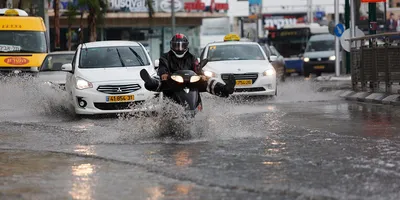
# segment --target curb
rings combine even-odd
[[[371,103],[376,103],[386,105],[393,105],[400,106],[400,94],[390,94],[380,93],[360,92],[355,92],[351,90],[340,90],[336,92],[335,91],[335,95],[347,100],[352,101],[364,102]]]

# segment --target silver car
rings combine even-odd
[[[71,63],[73,59],[75,52],[76,51],[60,51],[56,52],[52,52],[47,55],[44,60],[41,66],[39,71],[38,76],[39,81],[43,82],[52,86],[62,88],[60,89],[65,89],[66,76],[68,72],[62,71],[61,66],[64,64]]]

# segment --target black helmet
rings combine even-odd
[[[174,36],[173,37],[170,42],[170,47],[171,49],[178,58],[182,58],[188,50],[189,41],[188,41],[187,37],[183,34],[182,34],[179,33]]]

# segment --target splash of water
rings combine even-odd
[[[53,117],[59,117],[63,118],[72,116],[72,107],[66,92],[63,91],[48,84],[41,82],[34,78],[20,77],[9,77],[1,79],[0,90],[0,103],[0,110],[10,111],[10,113],[17,113],[22,116],[39,115]]]

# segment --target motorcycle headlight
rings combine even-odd
[[[173,75],[172,74],[171,79],[179,83],[183,83],[184,81],[183,77],[178,75]]]
[[[273,69],[269,69],[263,72],[264,77],[265,76],[270,76],[275,75],[275,70]]]
[[[81,78],[77,78],[76,81],[76,88],[80,90],[86,89],[88,88],[92,88],[93,86],[93,84],[92,83]]]
[[[192,76],[190,79],[190,81],[191,83],[196,82],[197,82],[202,78],[199,76]]]
[[[304,58],[303,59],[304,62],[309,62],[311,60],[307,57],[306,57]]]
[[[333,61],[331,60],[336,60],[336,56],[331,56],[330,55],[329,60]]]
[[[213,78],[211,77],[216,77],[216,74],[214,72],[208,71],[204,71],[203,74],[208,77]]]

